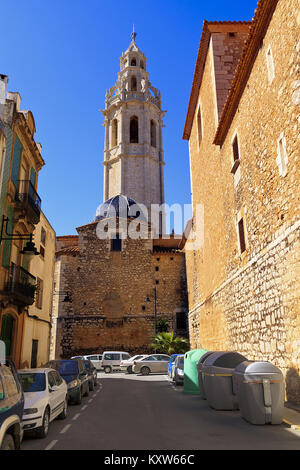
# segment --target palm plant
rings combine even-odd
[[[189,341],[185,338],[175,336],[174,332],[166,333],[168,332],[160,332],[154,337],[154,341],[149,347],[159,353],[168,354],[168,355],[175,354],[186,353],[189,349]]]

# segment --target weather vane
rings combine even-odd
[[[133,41],[135,41],[136,35],[137,35],[134,29],[134,23],[133,25],[133,31],[130,36],[131,37]]]

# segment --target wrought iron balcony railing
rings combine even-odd
[[[17,202],[23,203],[25,205],[29,206],[34,212],[38,218],[40,217],[41,207],[41,199],[35,189],[30,180],[18,180],[19,187],[16,193],[15,200]]]
[[[36,278],[22,267],[15,264],[11,263],[8,274],[8,280],[5,285],[4,290],[6,293],[15,296],[17,300],[23,304],[29,305],[33,304],[36,290]]]

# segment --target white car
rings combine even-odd
[[[90,360],[94,366],[97,370],[98,371],[102,370],[101,364],[102,360],[102,355],[98,354],[91,354],[93,355],[75,356],[71,357],[71,359],[81,358],[82,359]]]
[[[147,356],[145,355],[136,355],[130,358],[131,359],[123,360],[120,363],[120,365],[121,371],[131,373],[133,373],[133,369],[132,369],[134,360],[138,360],[142,359]]]
[[[47,368],[28,369],[18,370],[19,378],[23,389],[25,401],[22,422],[24,431],[35,431],[38,436],[42,438],[47,436],[50,422],[57,418],[65,419],[67,415],[68,393],[67,384],[56,370]]]

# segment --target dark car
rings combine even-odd
[[[85,368],[84,363],[82,359],[76,358],[78,359],[56,360],[52,360],[47,363],[45,367],[49,367],[54,369],[58,371],[60,375],[66,382],[68,386],[68,399],[69,403],[73,404],[80,404],[83,396],[89,396],[89,387],[88,374]]]
[[[86,359],[86,360],[83,361],[84,363],[85,368],[88,374],[89,388],[91,391],[94,390],[94,387],[97,386],[97,370],[96,368],[91,361]]]
[[[4,364],[0,364],[0,450],[9,450],[20,449],[20,445],[23,437],[22,421],[24,405],[24,397],[22,388],[13,362],[7,359]]]

